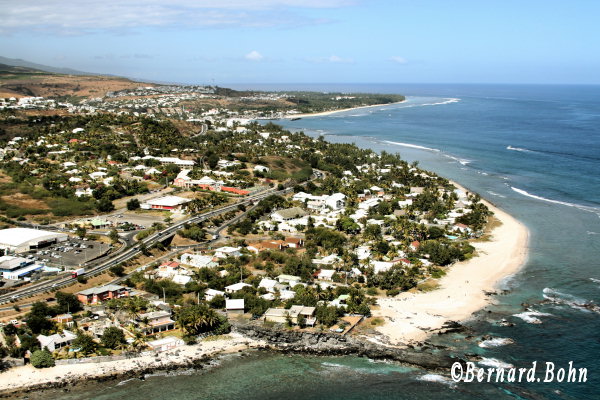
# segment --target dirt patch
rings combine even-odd
[[[12,182],[12,178],[9,176],[5,174],[1,171],[0,172],[0,183],[10,183]],[[1,94],[0,96],[1,98]]]
[[[172,246],[185,246],[198,244],[198,242],[196,242],[190,239],[184,238],[179,235],[175,235],[171,243]]]
[[[14,193],[16,194],[0,196],[0,198],[8,203],[21,208],[28,209],[49,210],[50,208],[44,201],[31,198],[29,195],[21,193]]]

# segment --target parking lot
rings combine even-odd
[[[75,239],[77,238],[70,238],[65,242],[57,243],[46,247],[31,251],[27,254],[31,256],[38,261],[44,261],[47,265],[71,267],[81,265],[106,253],[112,247],[108,244],[94,241]]]
[[[164,223],[165,215],[165,211],[153,211],[141,212],[124,212],[105,216],[104,219],[113,223],[121,225],[126,223],[130,224],[138,229],[145,229],[150,227],[154,223]],[[170,216],[174,222],[187,216],[175,213]]]

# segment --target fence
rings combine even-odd
[[[64,359],[56,360],[55,363],[57,365],[72,365],[77,364],[98,363],[123,360],[146,356],[154,354],[153,352],[147,352],[136,353],[132,353],[120,355],[108,356],[102,356],[82,358]]]

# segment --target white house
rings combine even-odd
[[[40,347],[49,351],[52,352],[63,347],[71,345],[73,341],[77,336],[73,333],[67,330],[63,330],[63,334],[55,334],[47,336],[43,335],[38,335],[37,339],[40,343]]]
[[[334,275],[336,271],[332,269],[322,269],[316,274],[317,279],[329,281],[331,281],[333,276]]]
[[[213,256],[198,255],[200,254],[183,253],[180,258],[180,262],[183,264],[189,265],[197,268],[201,268],[217,266],[218,264],[213,261]]]
[[[269,172],[269,168],[265,166],[261,165],[257,165],[252,169],[255,171],[260,172],[267,173]]]
[[[230,285],[225,287],[225,292],[228,293],[235,293],[241,290],[246,287],[248,287],[252,286],[246,283],[240,282],[232,285]]]
[[[230,313],[237,314],[243,314],[244,312],[245,304],[244,299],[226,299],[226,311],[229,315]]]
[[[222,258],[221,259],[229,257],[237,257],[241,256],[241,247],[233,247],[226,246],[215,249],[214,257],[218,258]]]
[[[213,289],[207,289],[205,292],[205,296],[204,296],[206,301],[211,301],[214,297],[219,296],[225,296],[225,292]]]

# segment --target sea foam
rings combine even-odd
[[[600,313],[600,308],[592,302],[582,298],[566,293],[564,293],[552,288],[543,288],[543,297],[547,300],[553,303],[562,305],[566,305],[574,309],[585,312],[593,312]],[[592,279],[594,282],[594,278],[589,278]]]
[[[530,310],[528,310],[528,311],[512,315],[514,316],[521,319],[526,322],[532,324],[541,324],[542,320],[536,317],[548,316],[552,316],[552,314],[544,313],[536,311]]]
[[[431,374],[426,374],[418,377],[417,380],[428,382],[432,382],[439,383],[451,386],[455,386],[454,382],[448,378],[444,376],[436,374],[433,374],[429,373]]]
[[[511,364],[495,358],[483,358],[477,362],[481,365],[496,368],[502,368],[506,369],[510,368],[514,368],[515,367]]]
[[[491,348],[503,346],[511,344],[515,343],[513,342],[515,341],[509,338],[494,338],[492,339],[485,340],[481,342],[480,342],[478,346],[484,348]]]

